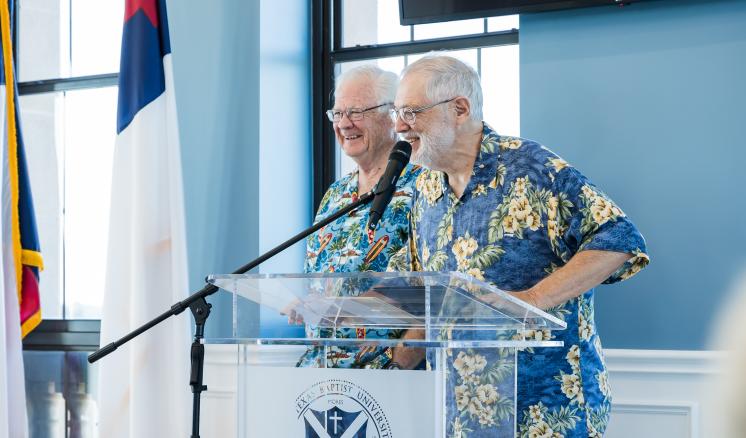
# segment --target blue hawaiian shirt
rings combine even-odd
[[[379,223],[372,240],[368,236],[366,232],[371,203],[367,204],[351,214],[340,218],[307,238],[307,248],[304,272],[334,272],[385,271],[391,257],[404,247],[408,239],[409,217],[415,181],[421,170],[418,166],[408,165],[403,171],[397,183],[395,192]],[[310,348],[299,361],[298,366],[317,366],[353,368],[380,368],[390,361],[390,349],[376,347],[357,349],[342,347],[329,347],[327,355],[327,363],[323,364],[322,348]],[[345,207],[358,199],[358,171],[354,171],[332,184],[323,198],[314,222],[319,221]],[[338,338],[399,338],[402,330],[339,329],[335,335]],[[308,336],[331,336],[330,331],[307,326]]]
[[[644,239],[623,211],[576,169],[554,153],[534,141],[498,135],[485,123],[479,155],[476,159],[471,178],[461,198],[455,197],[443,172],[423,171],[417,179],[411,214],[410,240],[407,247],[392,259],[390,269],[437,271],[460,271],[489,282],[504,290],[517,291],[528,289],[565,264],[580,250],[601,250],[628,253],[633,256],[603,283],[611,283],[626,279],[640,271],[649,262]],[[593,288],[578,297],[546,311],[568,323],[565,331],[528,331],[518,335],[530,339],[564,341],[564,347],[527,349],[518,352],[517,403],[517,431],[519,437],[576,437],[599,436],[605,431],[610,411],[610,390],[601,344],[594,321]],[[512,392],[512,373],[501,373],[499,364],[506,363],[502,350],[453,350],[448,374],[453,390],[447,399],[449,409],[448,436],[488,437],[512,435],[512,402],[501,395],[502,390]]]

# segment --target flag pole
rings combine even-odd
[[[202,289],[189,295],[186,299],[176,303],[167,311],[119,339],[99,349],[88,356],[88,362],[92,364],[116,350],[121,346],[170,317],[177,315],[189,308],[193,315],[196,326],[190,354],[191,359],[190,384],[193,394],[192,438],[199,438],[200,402],[201,393],[208,389],[203,383],[204,359],[204,346],[202,342],[204,335],[204,326],[213,306],[204,299],[220,290],[217,286],[207,283]],[[231,274],[245,274],[267,260],[341,217],[354,211],[373,200],[375,196],[374,190],[366,193],[356,201],[299,233],[272,249],[237,269]]]

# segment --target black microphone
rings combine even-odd
[[[392,197],[396,189],[396,184],[404,168],[409,163],[412,148],[410,143],[406,141],[400,141],[395,144],[390,155],[387,166],[382,176],[373,191],[375,195],[369,214],[368,229],[374,231]]]

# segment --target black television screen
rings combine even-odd
[[[495,16],[506,15],[593,6],[622,5],[641,0],[467,0],[399,0],[400,24],[405,25],[410,25]]]

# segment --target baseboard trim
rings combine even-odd
[[[697,374],[718,374],[726,358],[727,354],[721,351],[699,350],[645,350],[623,349],[606,349],[604,353],[609,372],[614,373]]]
[[[699,429],[700,410],[699,403],[695,402],[662,401],[644,400],[618,400],[614,399],[611,412],[613,416],[620,414],[644,414],[660,416],[682,416],[688,418],[689,431],[694,435]]]

